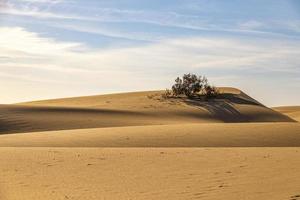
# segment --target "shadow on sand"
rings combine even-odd
[[[201,109],[205,109],[211,114],[212,118],[215,118],[220,120],[224,122],[245,122],[249,121],[249,116],[247,116],[239,112],[234,106],[234,104],[247,105],[253,105],[260,106],[264,107],[264,106],[255,100],[243,93],[239,94],[221,94],[216,97],[217,98],[207,99],[205,100],[203,96],[201,96],[197,98],[189,99],[184,100],[184,101],[187,105],[199,107],[197,108]]]

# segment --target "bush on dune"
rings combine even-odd
[[[190,74],[184,74],[182,78],[178,77],[176,78],[171,90],[167,89],[166,90],[163,96],[166,98],[175,97],[185,96],[189,98],[194,98],[198,97],[203,96],[206,98],[212,98],[217,96],[218,92],[217,88],[209,84],[207,78],[204,76],[198,76],[194,74],[188,73]]]

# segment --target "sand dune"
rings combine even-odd
[[[88,128],[96,128],[111,127],[130,126],[153,125],[188,123],[233,122],[292,122],[292,119],[262,105],[239,90],[232,88],[221,88],[222,93],[221,97],[215,100],[204,101],[184,99],[165,99],[161,97],[162,91],[128,93],[71,98],[24,103],[16,105],[4,105],[0,106],[0,134],[22,132],[61,130]]]
[[[284,114],[297,121],[300,122],[300,106],[284,106],[280,107],[274,107],[273,109],[283,114]]]
[[[76,97],[56,99],[44,100],[28,102],[20,103],[18,105],[46,106],[67,107],[87,107],[98,108],[117,109],[121,109],[130,110],[135,109],[139,110],[141,109],[162,108],[166,107],[168,108],[171,106],[176,108],[180,107],[185,102],[174,99],[169,101],[165,101],[160,97],[165,91],[143,91],[141,92],[136,92],[122,93],[102,95],[88,96]],[[241,91],[235,88],[227,87],[219,87],[220,92],[226,96],[223,98],[230,98],[230,97],[236,101],[246,101],[244,102],[259,104],[259,103],[250,97],[246,95]]]
[[[142,92],[59,99],[0,106],[0,200],[38,200],[77,199],[81,200],[106,199],[115,200],[141,199],[145,200],[156,199],[243,199],[256,200],[275,199],[300,200],[300,169],[300,125],[290,118],[298,119],[295,109],[280,108],[270,109],[256,101],[239,90],[232,88],[221,88],[222,94],[218,99],[207,101],[180,99],[165,99],[161,97],[162,91]]]
[[[36,132],[32,133],[20,134],[0,135],[0,146],[13,147],[300,147],[300,123],[226,123],[201,123],[199,124],[161,125],[149,126],[122,127],[72,130],[61,131]]]

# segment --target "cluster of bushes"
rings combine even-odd
[[[171,90],[167,89],[164,95],[166,97],[174,97],[185,96],[189,98],[200,97],[198,96],[203,96],[206,98],[212,98],[217,96],[218,92],[217,88],[209,84],[207,78],[204,76],[198,76],[194,74],[184,74],[182,78],[178,77],[175,80],[175,84],[173,85]]]

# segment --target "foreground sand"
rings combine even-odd
[[[63,200],[67,199],[92,200],[104,199],[115,200],[141,199],[145,200],[160,199],[224,199],[228,200],[235,199],[263,200],[268,199],[277,200],[300,200],[300,123],[238,123],[234,124],[210,123],[208,124],[192,124],[122,127],[61,131],[0,135],[0,195],[0,200]]]
[[[50,100],[0,106],[0,200],[64,200],[68,199],[79,200],[106,199],[110,200],[149,199],[208,199],[293,200],[300,200],[300,123],[295,122],[299,116],[298,107],[269,109],[235,88],[222,88],[223,96],[217,100],[202,101],[183,99],[162,99],[160,91],[131,93]]]
[[[54,200],[77,199],[95,200],[102,199],[118,200],[137,199],[216,199],[287,200],[295,200],[300,199],[300,167],[300,148],[0,148],[0,169],[1,173],[0,186],[0,200],[18,200],[22,199],[39,200],[56,199]]]

